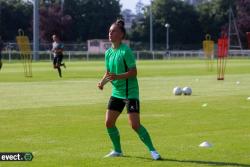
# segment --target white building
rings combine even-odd
[[[97,54],[104,54],[106,50],[110,48],[112,44],[111,43],[109,40],[105,39],[90,39],[92,40],[87,40],[88,48],[88,53]],[[129,40],[123,40],[123,42],[129,46],[130,42]]]
[[[126,31],[127,29],[129,31],[131,29],[134,18],[135,20],[136,15],[132,13],[132,11],[130,9],[126,9],[121,12],[121,13],[124,19]]]

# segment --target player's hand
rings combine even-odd
[[[97,87],[101,90],[103,90],[104,87],[103,86],[100,81],[97,85]]]
[[[113,73],[108,73],[107,76],[108,79],[112,81],[117,79],[117,75]]]

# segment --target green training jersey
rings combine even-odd
[[[130,48],[126,45],[125,44],[121,44],[117,49],[109,48],[105,53],[105,62],[107,71],[111,73],[117,74],[117,75],[125,73],[130,69],[136,68],[136,64],[134,55]],[[126,99],[139,99],[139,88],[138,83],[136,75],[135,77],[131,77],[127,79],[115,80],[112,81],[112,96],[119,98]]]

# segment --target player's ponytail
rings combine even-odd
[[[116,24],[117,24],[122,27],[126,26],[125,25],[124,21],[122,19],[118,19],[116,22]]]
[[[122,19],[118,19],[114,24],[118,26],[123,33],[124,34],[123,38],[124,38],[126,34],[125,25],[124,21]]]

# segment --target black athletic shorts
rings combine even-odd
[[[61,63],[63,59],[63,55],[58,55],[54,57],[53,64],[56,65],[61,65]]]
[[[140,111],[140,103],[138,99],[122,99],[111,96],[108,104],[108,108],[109,110],[113,110],[117,111],[122,112],[126,104],[127,112],[127,113],[131,113],[134,112],[139,113]]]

